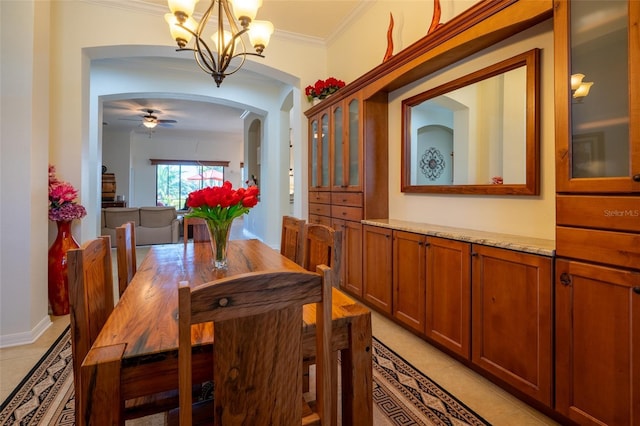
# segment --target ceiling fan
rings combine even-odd
[[[163,112],[159,111],[161,110],[147,109],[139,109],[147,114],[141,116],[142,118],[142,125],[149,129],[153,129],[157,126],[166,127],[170,127],[178,121],[170,119],[158,119],[157,115]],[[137,121],[140,119],[131,119],[125,118],[122,120],[133,120]]]

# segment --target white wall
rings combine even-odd
[[[48,154],[49,54],[48,34],[49,30],[49,2],[0,1],[0,38],[2,57],[0,65],[0,83],[2,90],[0,107],[0,346],[7,346],[34,341],[51,323],[47,314],[47,201],[48,197],[47,158]]]

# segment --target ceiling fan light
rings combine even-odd
[[[254,20],[258,10],[262,5],[262,0],[231,0],[234,16],[241,22],[243,26],[247,25]]]
[[[170,9],[171,13],[177,16],[183,16],[185,19],[192,16],[195,8],[196,3],[200,0],[168,0],[168,5]]]
[[[143,125],[147,128],[152,129],[156,127],[157,125],[157,120],[156,120],[152,118],[146,118],[145,116],[143,123]]]
[[[260,55],[267,46],[269,42],[270,38],[274,31],[274,27],[272,23],[268,21],[254,21],[251,26],[249,33],[249,38],[251,43]]]

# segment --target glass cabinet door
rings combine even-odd
[[[319,145],[318,132],[318,119],[311,120],[310,132],[311,146],[309,156],[310,154],[309,180],[309,184],[312,189],[318,186],[318,149]]]
[[[348,106],[348,186],[354,188],[359,189],[361,186],[361,142],[362,136],[360,114],[360,100],[356,98],[349,101]]]
[[[362,135],[360,117],[360,105],[359,94],[342,101],[332,109],[332,137],[333,175],[332,188],[335,191],[361,191],[361,145]]]
[[[333,108],[332,113],[333,126],[332,127],[333,159],[333,178],[332,185],[338,189],[342,188],[345,184],[344,170],[344,141],[343,137],[344,133],[343,120],[343,109],[340,104]]]
[[[320,166],[320,187],[324,188],[328,188],[330,184],[329,180],[330,176],[329,171],[329,150],[330,152],[329,143],[329,113],[323,113],[320,120],[320,156],[321,154],[319,168]]]
[[[638,124],[639,106],[639,84],[629,79],[640,71],[638,50],[640,46],[637,27],[630,30],[629,22],[638,22],[640,2],[623,0],[594,1],[588,0],[574,0],[570,2],[559,2],[554,21],[556,60],[556,132],[558,151],[557,187],[559,192],[640,192],[640,145]]]

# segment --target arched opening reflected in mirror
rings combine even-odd
[[[538,86],[539,72],[539,49],[535,49],[402,101],[403,125],[402,192],[534,195],[539,194],[539,140]]]

